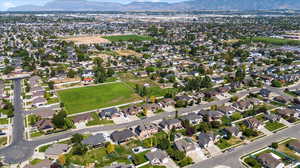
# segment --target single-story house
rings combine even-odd
[[[240,131],[238,127],[232,126],[233,127],[228,127],[224,128],[224,131],[226,135],[229,133],[233,136],[237,137],[241,137],[242,135],[242,131]]]
[[[257,157],[257,159],[264,167],[269,168],[284,168],[284,165],[281,160],[275,157],[274,154],[269,153],[265,153],[260,155]]]
[[[57,159],[59,155],[60,155],[68,151],[70,147],[68,146],[70,145],[64,144],[54,144],[50,146],[45,152],[45,154],[46,158],[53,159]]]
[[[121,131],[114,131],[111,135],[111,139],[116,143],[120,144],[125,142],[129,140],[134,138],[135,137],[134,133],[130,130],[129,129],[125,129]]]
[[[186,120],[189,121],[190,124],[194,125],[198,124],[203,121],[203,116],[199,115],[195,113],[190,113],[186,115],[180,117],[181,120],[184,121]]]
[[[51,120],[52,119],[42,119],[38,121],[35,125],[36,128],[41,131],[48,131],[54,129],[54,125]]]
[[[287,145],[289,148],[295,151],[300,154],[300,141],[299,140],[296,140],[289,142]]]
[[[212,133],[200,133],[198,137],[198,142],[199,146],[203,148],[207,148],[209,146],[213,145],[217,140],[218,139],[217,136]]]
[[[156,133],[158,133],[159,129],[157,125],[153,123],[146,123],[148,124],[143,124],[136,127],[135,132],[140,139],[144,139],[149,137]]]
[[[107,118],[111,119],[113,118],[120,117],[121,115],[121,114],[118,109],[113,107],[113,108],[106,109],[102,110],[99,114],[100,118]]]
[[[260,130],[262,127],[263,129],[263,123],[255,118],[253,117],[248,119],[247,119],[242,122],[248,127],[248,128]]]
[[[103,134],[102,133],[98,133],[100,134],[92,135],[82,141],[82,145],[83,144],[93,147],[96,147],[104,145],[104,144],[106,141],[106,140]]]
[[[181,129],[182,127],[181,121],[177,119],[167,119],[169,120],[164,120],[158,124],[165,130],[171,130],[173,128],[177,129]]]
[[[150,162],[153,165],[159,165],[165,163],[169,162],[168,161],[168,156],[166,152],[159,149],[156,149],[152,151],[147,153],[146,156],[146,157]]]
[[[87,122],[92,120],[93,119],[91,115],[91,113],[84,113],[86,114],[82,114],[74,116],[72,119],[73,122],[77,127],[81,125],[85,125]]]
[[[176,148],[180,151],[187,153],[197,150],[195,149],[197,148],[195,144],[192,140],[187,138],[184,138],[176,141],[175,140],[175,144],[174,142]]]

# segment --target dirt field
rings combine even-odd
[[[81,37],[77,36],[79,37],[68,37],[64,38],[64,40],[69,41],[71,41],[78,45],[83,44],[89,44],[104,43],[110,43],[110,41],[106,39],[102,38],[99,36],[79,36]]]
[[[133,56],[142,57],[142,54],[135,52],[137,51],[129,50],[117,50],[116,52],[118,55],[127,57],[128,56]]]

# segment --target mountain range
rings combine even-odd
[[[99,2],[84,0],[54,0],[49,2],[42,6],[32,5],[26,5],[9,8],[8,11],[146,11],[169,10],[181,11],[202,10],[261,10],[284,9],[300,9],[300,0],[189,0],[182,2],[175,3],[157,2],[134,2],[127,4],[116,3],[110,2]]]

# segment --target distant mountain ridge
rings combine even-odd
[[[134,2],[127,4],[116,3],[110,2],[99,2],[83,0],[54,0],[47,3],[43,6],[30,5],[26,5],[9,8],[8,11],[142,11],[165,10],[174,10],[178,11],[197,10],[260,10],[283,9],[300,9],[300,0],[189,0],[182,2],[177,3],[155,2]]]

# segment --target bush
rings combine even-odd
[[[180,167],[184,167],[193,163],[192,159],[189,157],[185,157],[185,158],[178,163],[178,164]]]
[[[245,159],[245,162],[249,165],[254,168],[261,168],[261,164],[255,159],[251,157],[249,157]]]

